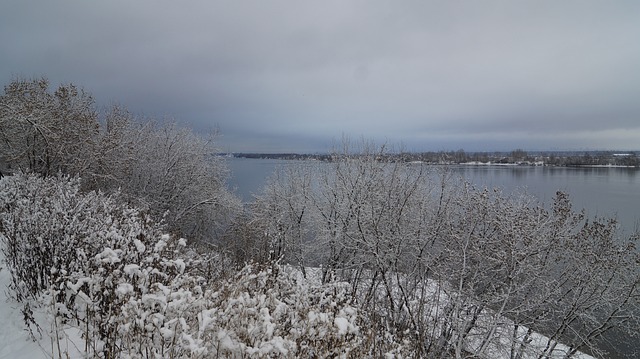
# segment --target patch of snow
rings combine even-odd
[[[339,329],[338,330],[339,335],[344,335],[348,333],[349,331],[349,325],[350,325],[349,321],[345,318],[341,317],[337,317],[334,321],[335,326]]]
[[[33,328],[33,338],[29,332],[24,322],[22,312],[24,305],[14,300],[9,294],[8,286],[11,281],[10,273],[6,268],[2,251],[0,249],[0,317],[2,321],[0,325],[0,358],[15,359],[26,359],[49,358],[56,357],[51,353],[52,343],[59,344],[62,355],[74,359],[84,357],[77,348],[76,343],[82,343],[80,332],[76,328],[62,327],[59,336],[59,342],[54,339],[52,323],[48,322],[44,308],[33,308],[33,317],[39,325],[39,329]]]
[[[163,235],[161,240],[159,240],[156,244],[153,251],[157,253],[162,251],[167,245],[166,239],[167,240],[169,239],[168,236]]]
[[[120,296],[124,296],[130,293],[133,293],[134,289],[133,285],[132,285],[129,283],[120,283],[117,288],[116,291],[116,293]]]
[[[138,239],[134,239],[134,244],[138,252],[139,253],[143,253],[146,249],[145,245]]]
[[[110,263],[112,264],[120,262],[120,260],[117,251],[112,250],[111,248],[105,247],[103,251],[95,256],[96,260],[102,261],[104,263]]]
[[[10,275],[2,263],[0,266],[0,318],[2,318],[2,325],[0,325],[0,358],[13,358],[17,359],[42,358],[48,357],[46,351],[40,347],[40,343],[32,339],[26,330],[21,311],[22,305],[11,298],[7,294],[10,281]]]

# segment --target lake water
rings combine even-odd
[[[550,204],[557,190],[569,193],[574,210],[585,209],[587,216],[616,217],[625,233],[631,233],[640,220],[640,168],[589,168],[526,166],[483,166],[455,165],[450,168],[477,186],[500,187],[506,193],[518,190],[524,190],[528,193],[535,196],[544,204]],[[280,166],[300,165],[301,161],[233,158],[228,161],[232,173],[229,184],[244,202],[252,201],[252,194],[260,193],[268,177]]]

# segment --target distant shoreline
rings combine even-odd
[[[527,152],[520,150],[509,152],[465,152],[461,150],[448,152],[396,153],[383,154],[379,156],[379,161],[418,163],[433,165],[501,166],[564,167],[589,168],[640,168],[640,152],[634,151],[630,152],[610,151],[576,152]],[[293,160],[310,160],[332,162],[335,157],[330,154],[269,153],[218,153],[219,156],[237,158],[260,159]]]

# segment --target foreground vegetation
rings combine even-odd
[[[99,114],[90,95],[70,84],[50,93],[46,79],[13,81],[0,99],[0,146],[3,166],[15,174],[0,180],[0,247],[12,278],[11,293],[24,306],[25,322],[35,337],[40,329],[54,331],[52,356],[65,358],[64,340],[75,340],[81,351],[96,357],[419,357],[432,358],[457,357],[517,358],[574,357],[584,351],[602,357],[612,341],[635,343],[640,327],[640,260],[635,245],[638,235],[619,237],[615,219],[588,219],[573,210],[566,194],[558,192],[551,209],[523,194],[505,195],[496,189],[476,188],[444,170],[392,160],[384,147],[346,142],[330,156],[331,166],[302,165],[277,172],[254,202],[243,208],[224,186],[226,169],[222,158],[209,155],[216,152],[212,142],[173,125],[138,120],[118,106]],[[34,307],[47,311],[51,329],[33,319]]]

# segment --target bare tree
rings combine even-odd
[[[92,97],[72,84],[62,85],[54,92],[50,93],[48,80],[42,78],[34,80],[15,80],[5,87],[4,93],[0,98],[0,146],[5,164],[17,170],[39,173],[43,175],[55,174],[60,171],[67,173],[76,174],[86,171],[92,166],[91,156],[95,151],[99,127]]]
[[[127,121],[126,114],[116,109],[112,117],[108,118],[104,146],[109,152],[109,156],[103,157],[105,174],[110,177],[111,186],[116,186],[137,204],[148,210],[158,219],[162,218],[169,228],[193,239],[210,241],[221,234],[224,228],[240,209],[240,201],[228,191],[226,183],[228,171],[223,159],[215,155],[214,136],[209,139],[205,139],[195,134],[190,130],[177,127],[174,123],[160,124],[150,121],[144,123]]]
[[[223,160],[215,155],[215,134],[206,139],[190,130],[181,128],[172,123],[160,124],[154,121],[139,121],[123,108],[114,105],[105,115],[103,123],[99,121],[92,96],[72,84],[60,86],[53,94],[49,90],[49,83],[45,78],[34,80],[16,80],[5,87],[4,95],[0,97],[0,148],[4,167],[26,172],[33,172],[46,176],[60,172],[80,176],[84,190],[121,191],[132,202],[144,208],[158,220],[166,224],[168,229],[197,240],[209,240],[219,235],[240,207],[240,202],[227,190],[226,181],[228,171]]]
[[[600,343],[614,327],[630,339],[638,332],[638,256],[631,238],[618,238],[615,221],[597,219],[587,222],[582,214],[574,212],[566,194],[559,192],[552,207],[547,210],[534,198],[522,193],[507,195],[496,189],[476,188],[446,172],[429,172],[421,165],[390,161],[385,148],[363,144],[354,152],[348,143],[342,150],[334,153],[330,161],[317,168],[278,177],[268,185],[259,200],[262,210],[253,214],[264,223],[272,221],[268,231],[272,250],[297,254],[301,237],[314,239],[307,243],[307,255],[284,258],[301,266],[300,258],[314,258],[322,264],[325,282],[337,277],[350,283],[353,297],[368,314],[372,325],[388,329],[413,343],[413,354],[427,357],[506,356],[513,358],[562,356],[571,357],[579,351],[602,353]]]
[[[256,219],[255,224],[259,226],[269,245],[271,259],[282,259],[286,262],[300,266],[303,270],[313,259],[309,257],[306,245],[309,239],[309,218],[311,211],[310,197],[311,193],[311,174],[307,167],[300,163],[299,166],[290,166],[277,170],[266,186],[262,194],[257,196],[252,208]]]

